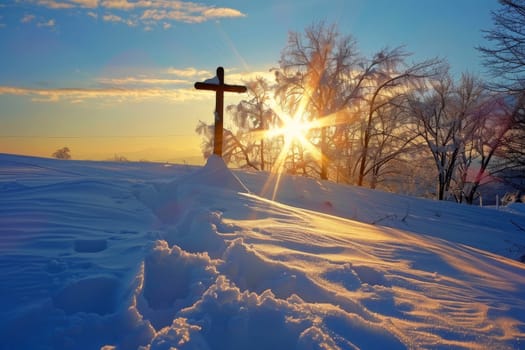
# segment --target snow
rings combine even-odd
[[[203,82],[207,84],[220,85],[220,81],[218,77],[217,76],[213,76],[215,77],[207,79]]]
[[[414,349],[523,349],[525,345],[525,265],[517,260],[525,253],[525,211],[517,203],[508,208],[481,208],[413,198],[298,177],[282,176],[275,200],[271,200],[277,180],[267,173],[229,170],[220,158],[212,156],[204,167],[143,163],[65,161],[0,154],[0,343],[4,349]]]

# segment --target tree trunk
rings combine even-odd
[[[265,169],[264,148],[264,140],[261,140],[260,143],[260,151],[261,167],[260,165],[261,171],[262,171],[266,170]]]
[[[327,142],[326,127],[321,128],[321,169],[320,176],[321,180],[327,180],[328,178],[328,159],[326,155],[327,153]]]

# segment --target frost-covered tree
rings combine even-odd
[[[201,146],[201,150],[204,158],[206,159],[211,156],[213,152],[214,142],[214,124],[209,125],[202,121],[199,121],[196,127],[195,132],[202,137]]]
[[[276,71],[277,90],[276,95],[282,106],[292,115],[298,111],[303,110],[309,120],[316,120],[335,113],[343,109],[355,95],[355,82],[349,85],[349,78],[360,59],[352,36],[342,36],[335,25],[328,26],[324,22],[306,28],[304,34],[293,32],[289,33],[287,45],[282,52],[279,67]],[[322,155],[319,173],[320,179],[328,179],[329,155],[330,151],[329,140],[336,129],[332,126],[323,125],[316,132],[311,135]]]
[[[240,137],[237,136],[230,130],[224,127],[223,132],[223,148],[222,157],[226,163],[233,163],[241,167],[246,166],[259,170],[259,168],[252,161],[250,155],[250,148],[245,146],[241,141]],[[200,120],[195,130],[203,139],[201,146],[204,158],[208,158],[213,154],[214,136],[214,125],[209,125]]]
[[[500,148],[510,127],[510,115],[501,95],[488,90],[483,82],[474,76],[464,73],[456,83],[447,72],[438,79],[432,81],[429,88],[424,88],[414,91],[409,101],[410,112],[417,125],[417,133],[427,146],[427,150],[433,159],[437,175],[437,199],[442,200],[452,196],[459,202],[472,203],[484,178],[489,177],[488,168]]]
[[[490,176],[489,167],[502,146],[506,136],[511,127],[511,115],[503,95],[488,90],[485,83],[479,79],[469,74],[463,74],[456,89],[457,102],[456,106],[463,115],[464,120],[462,134],[463,145],[460,150],[454,182],[455,183],[454,194],[456,201],[472,204],[478,194],[478,190],[483,180]]]
[[[437,200],[443,200],[448,193],[463,142],[461,133],[464,125],[463,112],[457,109],[454,82],[448,73],[444,73],[441,77],[430,82],[430,88],[425,87],[414,91],[410,100],[410,111],[415,120],[418,134],[424,141],[434,161],[437,171]]]
[[[351,36],[342,36],[337,30],[336,26],[328,26],[321,23],[307,28],[304,34],[290,33],[288,43],[282,53],[279,68],[276,72],[277,84],[277,95],[284,106],[289,105],[292,112],[300,106],[304,107],[311,120],[325,120],[329,115],[334,123],[321,123],[321,128],[310,135],[320,149],[322,157],[319,175],[323,179],[328,179],[328,168],[331,163],[337,170],[335,178],[343,178],[348,182],[365,185],[365,178],[369,177],[368,185],[375,185],[379,172],[394,155],[400,153],[399,146],[404,147],[409,144],[392,134],[387,138],[385,132],[391,132],[397,116],[396,106],[403,95],[415,85],[433,74],[439,62],[435,59],[408,65],[405,59],[410,55],[400,48],[384,48],[368,59],[359,54],[355,42]],[[393,120],[388,120],[387,110],[393,112],[388,116]]]
[[[375,187],[380,169],[404,150],[412,140],[404,130],[404,123],[400,120],[405,116],[401,113],[402,105],[408,92],[417,87],[424,86],[424,82],[429,78],[435,75],[440,68],[440,62],[436,60],[429,60],[414,64],[406,64],[406,58],[410,55],[401,48],[384,49],[375,54],[363,70],[360,77],[361,84],[360,89],[360,97],[365,104],[363,117],[361,119],[360,141],[361,145],[357,177],[357,185],[362,186],[367,175],[371,175],[369,183],[371,187]]]
[[[266,132],[276,121],[276,115],[270,105],[270,100],[273,93],[272,87],[268,81],[261,77],[258,77],[253,80],[245,83],[248,89],[248,99],[242,101],[235,105],[231,105],[227,107],[227,111],[232,115],[234,124],[238,129],[240,138],[245,144],[245,149],[250,150],[254,153],[253,158],[259,160],[256,162],[261,170],[266,170],[268,161],[266,156],[272,148],[265,146]]]
[[[66,160],[71,159],[70,150],[68,147],[64,147],[55,151],[52,155],[52,157],[59,159],[63,159]]]

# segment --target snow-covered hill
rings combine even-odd
[[[228,170],[221,159],[211,157],[204,168],[146,163],[123,163],[64,161],[0,154],[0,349],[406,349],[525,349],[525,265],[516,260],[525,253],[525,215],[520,207],[501,209],[471,207],[413,198],[296,177],[283,177],[272,201],[277,179],[267,174]]]

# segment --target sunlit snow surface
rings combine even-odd
[[[297,177],[282,177],[276,200],[271,202],[274,185],[267,174],[227,170],[221,159],[212,157],[204,168],[147,163],[78,162],[0,155],[0,349],[389,349],[525,349],[525,265],[516,260],[525,253],[525,213],[519,206],[503,209],[470,207],[400,196]]]

